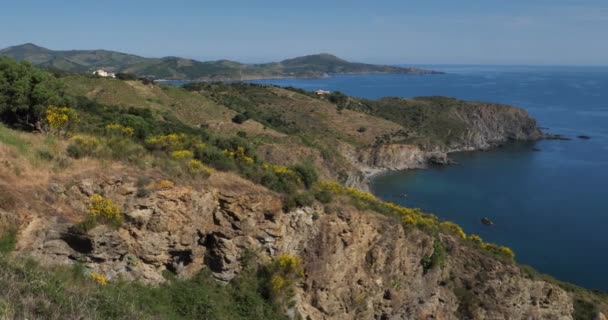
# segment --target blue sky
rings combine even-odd
[[[608,0],[392,0],[360,1],[356,0],[296,1],[254,0],[190,1],[80,0],[30,1],[26,0],[0,1],[0,48],[30,42],[53,49],[92,49],[101,48],[156,57],[171,55],[203,59],[227,58],[247,62],[267,62],[310,53],[327,52],[352,60],[377,63],[430,64],[493,64],[608,65]]]

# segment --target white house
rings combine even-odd
[[[332,93],[330,92],[332,91],[322,90],[318,90],[314,92],[318,95],[324,95]]]
[[[103,77],[108,77],[115,78],[115,74],[114,73],[106,72],[105,70],[101,69],[94,71],[93,74],[96,75]]]

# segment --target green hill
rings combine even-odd
[[[164,79],[179,80],[245,80],[265,78],[300,77],[321,77],[333,74],[376,73],[422,74],[432,74],[440,72],[421,69],[348,62],[333,55],[325,53],[294,58],[281,61],[261,64],[245,64],[229,60],[207,61],[203,62],[191,59],[177,57],[149,58],[117,52],[104,50],[76,50],[58,51],[52,50],[29,43],[0,50],[0,55],[8,56],[20,61],[27,61],[39,66],[71,72],[86,73],[99,69],[114,72],[127,72],[142,76]]]

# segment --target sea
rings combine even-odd
[[[291,86],[309,90],[338,90],[350,95],[367,98],[378,98],[386,96],[410,97],[440,95],[475,101],[485,101],[509,104],[526,109],[545,131],[570,137],[569,141],[547,140],[535,142],[515,143],[489,151],[455,153],[450,156],[458,164],[446,166],[433,166],[428,169],[389,172],[373,179],[372,191],[379,198],[410,207],[417,207],[435,214],[440,218],[458,223],[467,233],[478,234],[487,241],[510,247],[515,251],[517,261],[558,279],[586,287],[608,292],[608,67],[548,66],[482,66],[460,65],[426,65],[421,67],[447,72],[442,75],[343,75],[317,79],[293,79],[259,80],[254,83]],[[487,226],[480,222],[483,217],[491,219],[495,225]],[[583,140],[577,136],[590,136]]]

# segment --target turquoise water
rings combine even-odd
[[[382,199],[436,213],[441,218],[457,222],[469,233],[480,234],[485,240],[509,246],[515,250],[518,261],[563,280],[608,292],[608,67],[499,67],[477,66],[423,66],[448,72],[444,75],[409,76],[405,75],[386,75],[342,76],[320,79],[288,79],[255,81],[261,83],[298,87],[310,90],[339,90],[351,95],[370,98],[389,96],[411,97],[425,95],[445,95],[470,100],[492,101],[516,105],[525,109],[551,132],[573,137],[572,141],[545,141],[515,144],[488,152],[471,152],[451,155],[458,165],[433,167],[428,170],[393,172],[376,178],[373,183],[373,192]],[[481,224],[480,219],[486,216],[496,223],[490,227]],[[590,135],[590,140],[577,139],[576,135]]]

